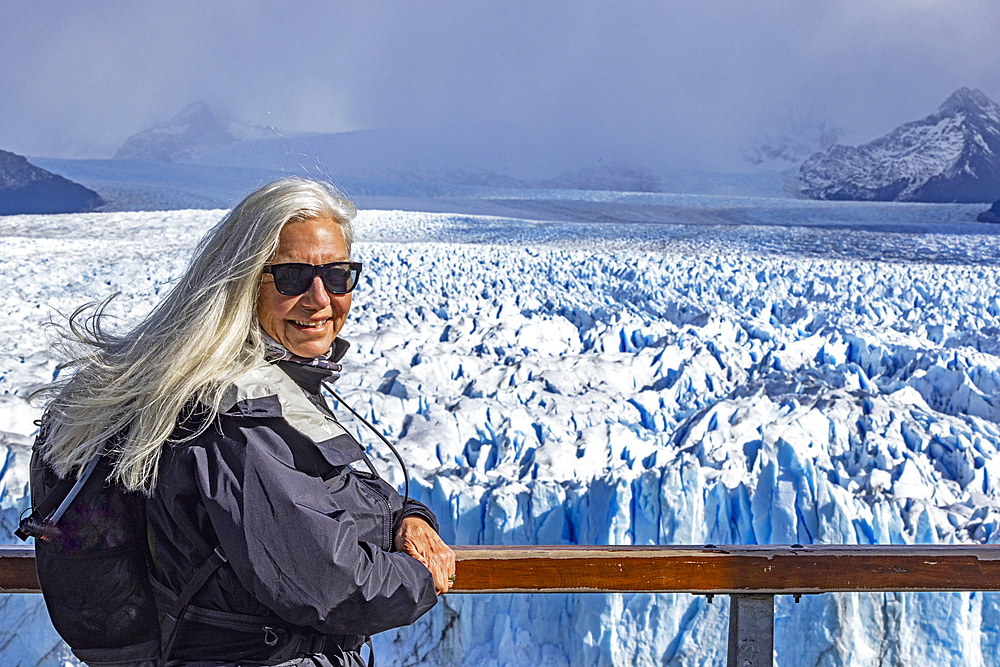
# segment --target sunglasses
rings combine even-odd
[[[317,265],[298,263],[289,263],[268,265],[263,268],[263,272],[273,275],[276,290],[282,295],[291,296],[301,295],[309,290],[316,276],[320,277],[326,290],[331,294],[340,295],[349,293],[355,289],[362,267],[362,262],[334,262],[329,264]]]

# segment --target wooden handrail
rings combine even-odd
[[[35,570],[34,550],[31,546],[8,545],[0,545],[0,593],[41,593]]]
[[[700,594],[806,594],[827,592],[950,591],[1000,591],[1000,545],[967,545],[865,546],[852,545],[722,546],[456,546],[456,581],[451,593],[683,592]],[[39,593],[32,547],[0,545],[0,593]]]
[[[770,667],[773,663],[774,594],[798,595],[828,592],[956,591],[1000,591],[1000,546],[946,545],[892,546],[819,545],[761,546],[704,546],[502,546],[498,547],[456,546],[456,580],[452,593],[513,593],[684,592],[707,595],[730,594],[730,605],[727,667],[751,665]],[[35,571],[33,547],[0,546],[0,593],[40,593]]]
[[[709,546],[614,546],[602,547],[568,546],[454,547],[457,559],[455,588],[451,592],[482,593],[603,592],[685,592],[697,594],[805,594],[828,592],[951,591],[1000,591],[1000,545],[910,545]]]

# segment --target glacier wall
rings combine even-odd
[[[410,466],[411,492],[437,511],[445,540],[457,544],[993,543],[1000,540],[1000,425],[1000,303],[996,263],[935,263],[964,244],[988,254],[992,237],[928,236],[909,243],[924,245],[927,262],[877,261],[849,256],[853,231],[839,232],[840,258],[754,252],[735,243],[684,241],[683,252],[632,248],[625,229],[617,241],[575,239],[568,231],[529,246],[457,242],[476,219],[399,213],[361,219],[356,253],[366,265],[345,334],[354,344],[337,391],[397,443]],[[11,527],[24,504],[27,451],[35,413],[24,397],[53,376],[57,359],[40,331],[45,321],[115,291],[123,291],[115,307],[123,319],[147,310],[183,269],[187,251],[218,213],[175,213],[37,217],[11,221],[0,266],[3,341],[0,349],[2,525]],[[378,659],[401,665],[724,665],[728,601],[683,595],[590,595],[448,596],[415,626],[376,637]],[[777,600],[775,645],[778,665],[990,665],[998,662],[1000,602],[994,595],[834,594]],[[0,648],[6,665],[63,665],[65,652],[44,621],[38,597],[11,596],[0,602]],[[403,478],[390,454],[374,443],[370,450],[384,474],[401,486]],[[377,442],[360,426],[344,419],[364,443]],[[63,249],[69,247],[91,260],[84,266]],[[375,235],[408,243],[362,241]]]
[[[372,288],[380,303],[358,302],[352,329],[356,350],[340,390],[399,441],[421,484],[422,498],[438,512],[446,539],[459,544],[760,544],[819,543],[872,544],[991,542],[997,539],[1000,350],[995,268],[745,256],[687,256],[465,246],[441,248],[371,246]],[[426,624],[385,639],[403,664],[596,664],[722,664],[725,650],[726,606],[690,596],[598,596],[514,597],[504,603],[451,595]],[[776,642],[778,664],[989,664],[997,648],[995,599],[981,594],[937,595],[823,595],[795,605],[779,597]],[[483,276],[475,281],[448,282],[441,275],[447,272]]]

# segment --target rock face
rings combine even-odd
[[[97,193],[81,185],[30,164],[25,157],[6,151],[0,150],[0,215],[58,213],[73,213],[91,211],[105,203]]]
[[[996,200],[990,209],[982,213],[977,216],[977,221],[991,223],[1000,223],[1000,200]]]
[[[165,123],[161,123],[130,137],[116,153],[113,159],[171,162],[184,162],[207,150],[222,148],[236,143],[238,139],[230,132],[225,123],[219,120],[204,101],[196,101],[187,106],[178,114]]]
[[[802,195],[813,199],[932,202],[992,202],[1000,191],[1000,107],[980,91],[961,88],[949,97],[936,112],[922,120],[905,124],[883,137],[858,147],[835,145],[826,151],[814,154],[798,169]]]

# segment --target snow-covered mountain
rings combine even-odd
[[[205,101],[197,101],[190,104],[171,119],[131,136],[114,155],[114,159],[126,160],[170,162],[188,161],[206,151],[231,145],[240,141],[265,135],[267,130],[226,121],[218,117]]]
[[[836,145],[809,158],[798,170],[803,196],[817,199],[934,202],[992,202],[1000,193],[1000,107],[980,91],[961,88],[949,97],[937,111],[924,119],[903,125],[883,137],[857,147]]]
[[[0,215],[43,213],[73,213],[93,210],[102,205],[103,201],[97,193],[63,177],[30,164],[25,157],[6,151],[0,150]]]

